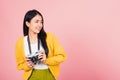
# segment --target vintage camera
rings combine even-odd
[[[38,56],[40,53],[41,52],[37,52],[32,56],[27,57],[35,64],[37,63],[39,59],[38,60]]]

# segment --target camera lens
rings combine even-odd
[[[38,56],[33,56],[31,59],[31,61],[35,64],[36,64],[38,60]]]

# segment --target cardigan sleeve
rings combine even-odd
[[[19,39],[16,43],[15,49],[15,53],[16,59],[17,69],[21,70],[25,70],[25,71],[30,70],[32,69],[27,66],[24,54],[23,44],[25,44],[21,41],[23,41],[23,39]]]
[[[51,65],[58,65],[64,61],[65,61],[66,57],[66,56],[65,52],[60,44],[57,39],[53,34],[47,35],[52,38],[48,40],[50,41],[49,42],[51,43],[52,50],[50,54],[53,54],[53,56],[48,56],[48,58],[46,60],[46,64]],[[51,49],[51,48],[50,47],[50,49]]]

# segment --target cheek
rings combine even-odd
[[[43,27],[43,24],[40,24],[36,27],[41,28]]]
[[[40,23],[40,27],[44,26],[42,25],[44,24]]]
[[[42,29],[42,25],[37,25],[35,28],[35,30],[40,31]]]

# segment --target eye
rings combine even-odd
[[[35,23],[39,23],[39,20],[36,20]]]
[[[36,20],[35,23],[42,23],[44,22],[40,20]]]
[[[43,21],[40,21],[40,23],[43,23]]]

